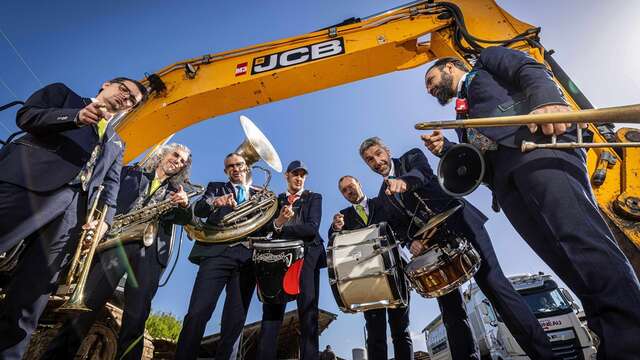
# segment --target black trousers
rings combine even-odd
[[[474,277],[478,286],[501,315],[505,324],[523,350],[531,359],[553,359],[551,345],[541,326],[524,299],[517,292],[502,271],[486,229],[482,227],[473,229],[468,227],[465,233],[467,239],[471,242],[482,258],[481,265]],[[480,359],[479,353],[473,337],[461,294],[459,290],[438,298],[438,300],[451,349],[453,359]]]
[[[409,326],[409,306],[406,307],[369,310],[364,312],[367,332],[367,351],[369,360],[384,360],[388,359],[387,338],[386,326],[387,316],[394,350],[394,359],[399,360],[414,360],[413,348]]]
[[[219,255],[203,259],[199,265],[199,269],[192,292],[188,310],[184,319],[176,350],[176,359],[196,359],[207,323],[211,317],[222,290],[226,288],[226,296],[221,323],[221,330],[222,338],[218,346],[215,358],[224,360],[229,359],[234,349],[234,345],[242,331],[250,303],[255,287],[255,277],[251,261],[252,252],[240,244],[226,249]]]
[[[583,150],[555,150],[541,149],[523,154],[516,149],[502,148],[489,154],[489,161],[495,174],[494,191],[505,214],[514,227],[529,245],[569,287],[580,299],[583,304],[589,328],[597,334],[601,341],[598,350],[598,359],[636,359],[640,351],[640,286],[630,264],[618,247],[612,234],[601,214],[591,189],[585,163],[586,156]]]
[[[85,295],[85,303],[92,311],[79,314],[65,323],[57,336],[50,344],[42,359],[70,359],[74,357],[84,339],[104,306],[111,297],[123,275],[127,273],[127,279],[124,291],[125,300],[122,323],[118,338],[116,359],[140,359],[143,351],[143,340],[145,324],[150,312],[152,299],[157,291],[160,278],[164,268],[159,262],[157,256],[157,240],[150,247],[146,248],[139,242],[129,243],[121,247],[117,247],[104,251],[97,256],[88,277]]]
[[[319,360],[319,335],[318,324],[319,276],[320,266],[319,262],[323,249],[321,244],[307,246],[300,279],[301,292],[296,299],[300,324],[300,359],[307,360]],[[263,313],[259,344],[257,353],[260,360],[275,360],[277,356],[277,340],[287,304],[263,304]]]
[[[29,341],[48,302],[50,294],[56,290],[61,270],[68,262],[75,251],[80,232],[85,219],[86,207],[86,199],[77,187],[65,187],[46,194],[37,194],[7,183],[0,183],[0,229],[2,233],[0,240],[0,252],[8,249],[24,238],[27,246],[6,290],[6,296],[0,312],[0,359],[21,359],[27,348]]]

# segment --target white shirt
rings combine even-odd
[[[460,94],[463,85],[468,75],[468,73],[465,73],[461,78],[459,81],[457,86],[457,90],[456,94]]]
[[[391,176],[395,177],[395,168],[394,163],[392,158],[390,158],[390,170],[387,176],[383,178],[386,180]]]
[[[296,196],[301,197],[302,194],[304,190],[303,188],[301,189],[297,192],[295,194]],[[286,196],[288,197],[293,194],[291,194],[287,189]]]
[[[231,183],[233,186],[235,198],[237,198],[238,194],[238,186],[242,186],[243,187],[245,192],[245,197],[247,201],[250,197],[250,193],[249,190],[251,186],[251,182],[244,184],[236,184],[231,182]]]
[[[366,214],[369,215],[368,203],[368,199],[365,194],[362,200],[362,201],[357,204],[352,204],[353,207],[356,211],[357,214],[357,206],[360,205],[364,208]]]

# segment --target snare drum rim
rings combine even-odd
[[[431,272],[435,269],[439,268],[445,262],[439,259],[435,263],[425,267],[425,266],[418,268],[414,270],[410,269],[411,264],[428,253],[432,248],[441,247],[437,244],[434,244],[425,251],[424,253],[417,257],[407,264],[405,271],[407,275],[411,274],[420,275]],[[477,253],[477,251],[466,238],[462,237],[457,237],[462,240],[460,242],[461,245],[457,248],[453,250],[453,254],[465,253],[469,249]]]
[[[382,253],[383,261],[385,265],[386,269],[396,268],[395,273],[388,274],[386,277],[393,295],[403,303],[406,305],[408,301],[408,293],[406,283],[404,288],[406,290],[402,292],[402,286],[398,283],[401,281],[406,281],[405,275],[404,273],[402,260],[398,248]],[[397,243],[397,240],[391,226],[385,222],[380,222],[380,237],[385,237],[387,242],[386,246],[388,247]]]
[[[355,313],[354,311],[346,307],[344,300],[338,289],[338,284],[336,279],[336,275],[334,270],[333,251],[333,245],[335,237],[342,232],[337,232],[332,234],[329,238],[327,246],[327,268],[329,283],[335,300],[338,307],[342,312],[347,313]]]
[[[304,247],[304,240],[276,239],[271,240],[264,240],[252,241],[252,247],[256,249],[284,249],[291,248]]]

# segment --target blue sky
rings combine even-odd
[[[293,36],[334,24],[352,16],[363,17],[401,4],[405,1],[250,1],[106,1],[102,2],[22,0],[4,2],[0,18],[0,27],[33,71],[27,69],[4,37],[0,37],[0,104],[26,98],[43,84],[63,82],[83,96],[93,96],[104,80],[121,75],[138,78],[180,60]],[[222,158],[244,140],[238,119],[241,113],[251,118],[271,140],[285,164],[294,159],[304,160],[311,171],[306,187],[324,195],[322,231],[325,235],[333,214],[347,204],[336,189],[337,178],[347,173],[360,177],[368,195],[376,194],[381,180],[372,174],[357,155],[357,147],[364,138],[376,135],[383,137],[396,156],[420,144],[413,123],[432,119],[451,118],[451,109],[441,107],[424,92],[422,68],[394,73],[218,117],[195,125],[177,134],[174,140],[192,147],[194,155],[193,182],[200,183],[224,179]],[[640,77],[636,69],[640,51],[635,45],[640,29],[635,17],[640,11],[640,3],[618,0],[608,2],[577,0],[524,2],[515,0],[505,0],[498,3],[519,19],[542,27],[542,42],[548,48],[557,50],[555,57],[596,106],[603,107],[640,102]],[[491,218],[487,225],[505,273],[509,274],[550,270],[532,252],[514,231],[504,216],[491,212],[489,192],[481,188],[468,198]],[[337,314],[338,318],[321,337],[321,349],[328,343],[343,357],[351,358],[351,348],[363,345],[363,315],[342,315],[336,307],[324,270],[322,270],[320,307]],[[192,245],[186,238],[177,268],[169,284],[159,290],[153,304],[154,310],[171,312],[179,318],[184,317],[197,268],[185,258]],[[415,348],[424,350],[426,346],[420,331],[438,314],[436,302],[413,295],[411,306],[411,329],[415,336]],[[15,130],[14,111],[0,112],[0,139]],[[209,323],[206,334],[218,331],[221,309],[217,309]],[[261,304],[254,298],[248,321],[260,320]],[[285,189],[283,177],[276,173],[271,186],[279,192]],[[437,160],[428,155],[433,167]]]

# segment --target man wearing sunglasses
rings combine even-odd
[[[0,253],[7,251],[24,239],[26,248],[7,288],[3,306],[0,312],[0,359],[21,359],[30,338],[47,303],[50,293],[54,291],[61,271],[75,251],[82,229],[97,227],[97,222],[85,223],[88,208],[95,198],[99,186],[104,185],[100,205],[108,205],[104,229],[111,223],[115,210],[124,145],[109,122],[115,113],[132,109],[146,97],[146,88],[136,81],[126,78],[117,78],[103,83],[95,98],[83,98],[61,83],[51,84],[35,92],[17,113],[16,124],[27,133],[0,150],[0,217]]]

